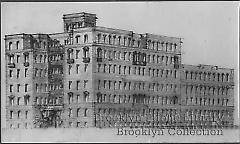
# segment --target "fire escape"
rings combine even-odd
[[[48,59],[49,57],[48,66],[48,96],[47,101],[45,104],[41,104],[37,105],[37,106],[40,111],[40,115],[35,116],[35,123],[38,127],[42,128],[53,127],[61,127],[63,121],[62,120],[61,116],[63,109],[63,80],[63,72],[64,54],[64,50],[63,46],[59,44],[59,41],[53,40],[47,50],[48,52]]]

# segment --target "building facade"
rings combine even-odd
[[[7,114],[7,127],[12,128],[39,128],[52,126],[55,127],[82,127],[157,126],[188,125],[206,126],[213,125],[224,126],[233,125],[233,96],[234,77],[233,69],[219,68],[216,66],[202,65],[194,66],[182,64],[181,57],[182,42],[180,38],[157,35],[147,33],[143,34],[138,34],[131,31],[96,26],[96,22],[97,18],[95,14],[83,13],[76,13],[63,15],[64,32],[60,33],[46,34],[17,34],[5,36],[6,64],[6,90],[7,104],[6,108]]]

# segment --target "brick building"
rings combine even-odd
[[[12,128],[29,128],[44,127],[44,125],[59,127],[105,127],[128,126],[142,126],[197,125],[203,126],[208,124],[213,125],[233,125],[233,88],[234,84],[233,77],[233,69],[219,68],[216,66],[202,65],[194,66],[181,64],[181,56],[182,42],[180,38],[149,34],[150,33],[138,34],[131,31],[95,26],[97,18],[95,14],[83,13],[63,14],[64,32],[60,33],[46,34],[17,34],[5,36],[6,64],[6,89],[7,105],[6,107],[7,127]]]

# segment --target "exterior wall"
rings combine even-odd
[[[234,86],[233,75],[233,70],[220,68],[215,66],[203,65],[194,66],[181,64],[181,55],[182,43],[180,38],[162,36],[147,33],[143,34],[138,34],[131,31],[101,27],[96,26],[96,15],[81,13],[64,15],[64,32],[51,34],[19,34],[6,36],[6,76],[7,104],[6,108],[7,112],[7,121],[8,127],[17,128],[29,128],[42,127],[36,124],[36,120],[42,117],[47,118],[52,111],[57,111],[58,119],[55,120],[54,127],[105,127],[128,126],[161,126],[184,125],[216,125],[216,122],[221,125],[233,125],[233,104],[234,98],[233,90]],[[28,100],[27,104],[17,104],[17,97]],[[14,104],[10,106],[10,98],[15,98]],[[16,61],[16,55],[20,55],[18,63]],[[11,110],[13,113],[13,118],[9,118]],[[15,76],[18,70],[20,74],[18,78]],[[16,88],[19,83],[20,87],[19,93]],[[27,69],[26,78],[24,75],[24,69]],[[28,83],[27,91],[25,92],[24,87]],[[10,92],[10,85],[13,85],[12,92]],[[12,76],[10,79],[10,70],[12,70]],[[17,50],[16,42],[19,41]],[[19,110],[21,113],[18,119]],[[88,18],[83,19],[84,15]],[[82,26],[78,25],[83,22]],[[129,120],[130,117],[135,119]]]
[[[197,117],[196,115],[200,115],[201,119],[201,123],[204,123],[204,118],[206,122],[207,121],[217,121],[221,120],[223,125],[233,124],[233,102],[234,104],[233,97],[234,97],[233,90],[234,83],[233,78],[233,69],[219,68],[217,66],[203,65],[194,66],[190,65],[183,65],[181,71],[181,99],[182,97],[181,103],[187,113],[190,113]],[[197,120],[192,120],[195,121]]]
[[[48,91],[49,87],[48,82],[48,55],[47,51],[48,39],[47,41],[48,36],[47,35],[43,35],[37,34],[33,36],[35,37],[34,41],[33,50],[34,48],[32,60],[33,60],[33,66],[34,70],[32,82],[33,84],[33,88],[34,104],[33,102],[34,110],[34,114],[33,119],[35,119],[37,117],[41,117],[40,106],[48,103]],[[45,43],[45,45],[42,44]]]
[[[93,108],[92,110],[93,104],[93,97],[92,82],[93,84],[92,77],[92,32],[86,29],[81,31],[73,31],[73,40],[69,44],[65,45],[65,59],[64,64],[65,69],[64,76],[64,105],[65,103],[64,112],[64,127],[87,127],[93,125]],[[88,49],[88,53],[86,57],[84,54],[85,48]],[[88,35],[87,36],[87,40],[84,40],[84,36]],[[77,42],[76,37],[79,37]]]
[[[150,39],[155,38],[156,41],[172,41],[179,44],[181,42],[173,38],[174,39],[168,39],[160,37],[155,37],[147,34],[144,39],[140,34],[133,34],[133,32],[99,27],[96,27],[95,32],[95,38],[96,42],[95,47],[95,69],[94,74],[95,100],[96,126],[99,127],[118,126],[123,124],[113,120],[109,123],[105,118],[110,115],[112,118],[117,115],[135,116],[141,114],[143,119],[141,121],[131,124],[144,125],[157,125],[161,115],[161,113],[171,112],[176,113],[179,109],[178,99],[180,99],[180,86],[179,79],[180,81],[179,69],[174,68],[174,60],[170,62],[171,59],[166,62],[167,58],[165,57],[173,57],[176,53],[180,53],[179,49],[169,51],[166,47],[162,47],[159,45],[152,46]],[[146,65],[136,65],[134,62],[134,54],[135,50],[137,53],[141,52],[147,55],[145,59]],[[155,117],[150,124],[143,120],[149,116],[151,117]],[[98,54],[98,49],[102,50]],[[120,37],[120,43],[118,42]]]
[[[34,34],[35,39],[34,56],[33,55],[34,65],[34,72],[33,81],[34,89],[33,87],[34,95],[34,120],[44,119],[43,118],[48,116],[51,112],[56,110],[58,115],[61,115],[62,111],[63,99],[63,64],[64,50],[60,45],[58,41],[51,39],[48,35],[44,34]],[[38,120],[38,123],[39,124],[35,124],[35,127],[41,127]],[[55,127],[58,127],[59,123],[60,122],[56,122]]]
[[[33,112],[32,107],[33,100],[32,83],[33,65],[32,56],[33,55],[31,50],[24,47],[25,45],[29,45],[29,49],[30,48],[31,42],[30,44],[31,39],[28,35],[22,34],[17,35],[11,35],[5,37],[6,43],[6,98],[6,110],[7,128],[32,128],[32,116]],[[13,59],[9,61],[9,55],[13,53]],[[25,61],[25,54],[28,53],[28,57]],[[12,43],[11,49],[9,49],[9,43]],[[10,85],[12,85],[12,89],[10,92]],[[16,44],[19,41],[18,48]],[[12,105],[10,98],[12,98]],[[12,71],[12,74],[9,72]]]

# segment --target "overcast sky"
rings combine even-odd
[[[84,3],[49,3],[42,3],[38,2],[34,3],[1,3],[1,9],[2,48],[1,50],[4,55],[3,49],[4,45],[3,37],[5,34],[24,33],[54,33],[63,31],[62,15],[68,13],[86,12],[98,14],[97,25],[106,27],[123,29],[128,30],[132,30],[137,33],[150,33],[183,38],[183,49],[182,62],[186,64],[205,64],[216,65],[223,67],[238,69],[238,32],[238,10],[239,2],[189,2],[124,2]]]
[[[2,35],[17,33],[49,33],[62,32],[63,30],[62,15],[67,13],[86,12],[97,14],[98,19],[97,24],[98,26],[102,26],[129,30],[133,30],[137,33],[150,33],[183,38],[183,63],[188,64],[205,64],[218,65],[221,67],[237,68],[238,62],[238,12],[237,8],[239,4],[236,2],[127,2],[123,2],[119,3],[115,2],[109,3],[106,2],[102,3],[46,3],[8,3],[2,3]]]

